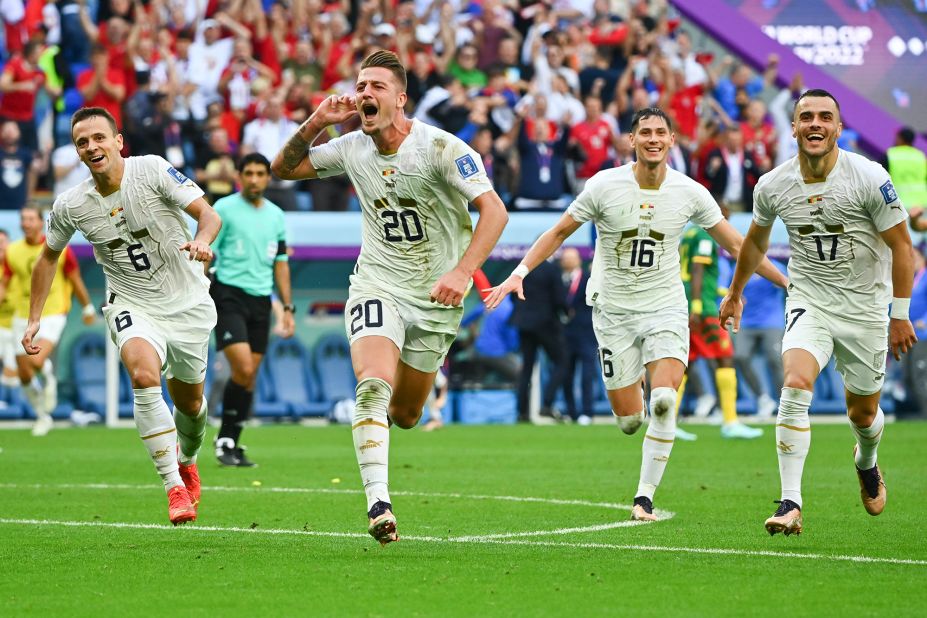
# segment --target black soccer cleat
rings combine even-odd
[[[230,439],[220,439],[216,441],[215,454],[217,460],[221,467],[239,467],[240,461],[236,453],[236,449]]]
[[[255,467],[258,465],[246,457],[244,447],[238,446],[233,449],[236,457],[238,460],[237,467]]]
[[[637,496],[634,500],[631,512],[631,520],[638,521],[656,521],[657,517],[653,513],[653,505],[651,499],[644,496]]]

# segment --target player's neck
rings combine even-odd
[[[667,168],[665,161],[652,166],[637,160],[633,165],[633,173],[638,184],[641,189],[659,189],[666,176]]]
[[[800,152],[799,157],[800,169],[804,183],[813,183],[824,182],[829,174],[835,166],[839,155],[839,149],[835,146],[830,152],[823,156],[819,157],[810,157]]]
[[[381,155],[391,155],[396,153],[404,139],[410,134],[413,122],[400,113],[391,125],[371,136],[378,150]]]
[[[125,159],[120,155],[112,167],[104,173],[98,174],[92,174],[95,184],[97,190],[101,196],[105,197],[119,190],[124,173],[125,165]]]

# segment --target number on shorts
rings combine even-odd
[[[786,330],[786,332],[790,331],[796,322],[798,318],[806,312],[806,310],[801,308],[796,308],[789,311],[793,316],[791,321]]]
[[[630,262],[630,266],[651,267],[654,263],[654,252],[652,248],[656,246],[656,241],[649,239],[634,239],[633,241]]]
[[[128,256],[134,267],[139,272],[151,269],[151,264],[147,255],[144,251],[140,251],[143,247],[143,245],[139,243],[127,246],[127,250]]]
[[[600,351],[603,374],[604,378],[610,378],[614,376],[614,369],[612,361],[610,359],[612,352],[606,348],[601,348]]]
[[[365,327],[377,328],[383,326],[382,307],[381,300],[373,299],[367,301],[362,304],[359,303],[351,308],[350,313],[353,318],[351,324],[351,334],[353,335],[357,333]]]
[[[838,239],[838,234],[833,234],[831,235],[815,235],[814,238],[816,245],[818,256],[821,261],[835,261],[837,257]],[[825,239],[831,239],[829,250],[825,253]]]
[[[117,332],[121,332],[127,328],[132,326],[132,320],[130,315],[128,311],[123,311],[116,316],[115,321],[115,325]]]

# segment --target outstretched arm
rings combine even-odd
[[[900,361],[902,353],[910,351],[917,341],[909,316],[910,301],[913,287],[914,269],[913,249],[911,239],[904,221],[880,233],[892,253],[892,275],[893,297],[890,316],[889,333],[890,346],[895,359]]]
[[[564,213],[555,225],[543,233],[534,243],[513,273],[501,284],[493,288],[490,294],[484,301],[488,309],[495,309],[509,293],[515,291],[520,299],[524,300],[522,281],[527,274],[554,253],[570,235],[576,231],[583,223],[577,222],[569,213]]]
[[[468,284],[474,273],[488,257],[499,238],[508,220],[508,215],[501,199],[494,190],[483,193],[474,199],[473,203],[480,215],[470,243],[461,259],[454,269],[442,276],[434,285],[430,294],[432,302],[448,306],[457,306],[461,303]]]
[[[41,348],[33,344],[33,339],[39,329],[39,321],[50,291],[51,285],[56,273],[58,260],[62,252],[53,250],[45,245],[34,265],[32,276],[29,313],[27,325],[21,344],[28,355],[33,355],[39,353]]]
[[[743,309],[743,290],[748,280],[764,260],[769,261],[764,257],[768,248],[771,226],[761,226],[753,222],[741,244],[732,281],[729,287],[728,293],[722,301],[720,308],[720,323],[726,327],[732,319],[734,333],[739,330],[741,317]],[[782,283],[772,278],[766,277],[778,285]],[[780,278],[784,279],[783,275],[776,270]],[[769,267],[775,268],[770,262]]]

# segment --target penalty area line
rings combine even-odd
[[[404,536],[400,540],[407,541],[433,543],[486,544],[575,549],[603,549],[624,551],[754,557],[768,557],[772,558],[916,566],[927,566],[927,560],[881,557],[788,552],[768,550],[747,550],[724,548],[708,548],[586,542],[537,541],[474,536],[461,537]],[[0,525],[25,526],[105,528],[170,531],[177,529],[170,525],[123,522],[98,522],[58,520],[0,518]],[[366,534],[342,532],[284,529],[267,529],[193,525],[181,527],[183,531],[199,532],[240,533],[262,535],[365,539],[370,537]]]

